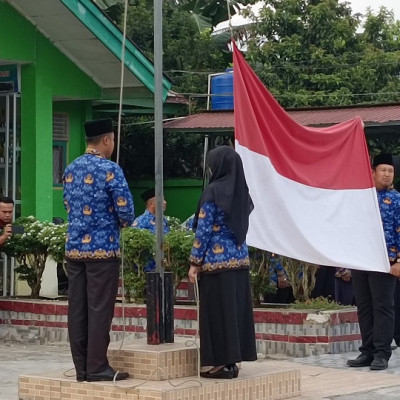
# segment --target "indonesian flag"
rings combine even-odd
[[[268,91],[244,59],[238,49],[234,45],[234,94],[235,146],[242,159],[246,178],[255,207],[250,216],[250,224],[246,242],[251,246],[303,261],[322,265],[344,267],[364,270],[388,272],[390,267],[377,197],[372,178],[369,156],[365,140],[362,121],[359,117],[328,128],[312,128],[299,125],[289,116]]]

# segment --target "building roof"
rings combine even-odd
[[[366,126],[400,125],[400,104],[394,105],[362,106],[353,107],[321,108],[286,110],[289,114],[297,123],[307,126],[328,126],[342,122],[356,117],[360,117]],[[192,132],[232,132],[234,128],[234,115],[232,109],[227,111],[210,111],[192,115],[171,121],[164,124],[164,130],[177,132],[179,131]]]
[[[92,0],[5,0],[28,20],[64,54],[97,83],[103,90],[103,99],[118,98],[120,84],[123,34],[119,29]],[[135,98],[152,97],[154,90],[154,66],[136,46],[132,41],[127,39],[125,49],[125,69],[124,90],[125,98]],[[172,83],[164,77],[163,82],[164,100]]]

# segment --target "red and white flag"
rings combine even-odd
[[[251,246],[303,261],[322,265],[344,267],[365,270],[389,272],[389,263],[377,197],[372,178],[369,156],[364,134],[362,121],[359,117],[328,128],[312,128],[299,125],[289,116],[268,91],[234,45],[234,94],[235,146],[243,161],[246,178],[255,207],[251,214],[247,242]]]

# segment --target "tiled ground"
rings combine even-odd
[[[347,352],[349,353],[335,354],[326,354],[318,356],[312,356],[301,358],[291,358],[290,360],[294,362],[299,364],[333,368],[362,371],[370,371],[369,367],[357,368],[350,368],[346,366],[346,361],[357,357],[359,353],[357,352]],[[375,371],[372,373],[387,374],[400,375],[400,349],[398,348],[392,352],[392,356],[389,362],[389,369],[382,371]],[[399,379],[399,386],[400,384],[400,377]],[[400,398],[400,391],[399,393],[399,400]]]
[[[276,360],[272,359],[259,361],[259,365],[266,369],[274,370],[279,366],[294,369],[300,368],[301,374],[301,396],[294,398],[298,400],[391,400],[400,399],[400,370],[400,349],[394,351],[389,364],[389,369],[384,371],[371,371],[367,368],[356,369],[346,367],[345,363],[348,358],[354,358],[359,354],[355,352],[341,354],[314,356],[305,358]],[[22,374],[27,375],[36,372],[49,369],[64,371],[72,367],[68,346],[64,344],[43,346],[19,344],[0,344],[0,400],[18,400],[18,376]]]

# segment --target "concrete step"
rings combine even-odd
[[[19,377],[19,399],[25,400],[159,400],[270,400],[285,399],[298,396],[300,392],[300,373],[299,369],[288,368],[287,365],[281,366],[279,362],[272,360],[261,360],[254,362],[242,363],[238,378],[227,380],[216,380],[201,378],[196,376],[159,381],[141,380],[132,378],[125,381],[119,381],[115,386],[112,382],[80,383],[76,382],[74,377],[65,377],[62,371],[56,371],[40,374],[24,375]]]

